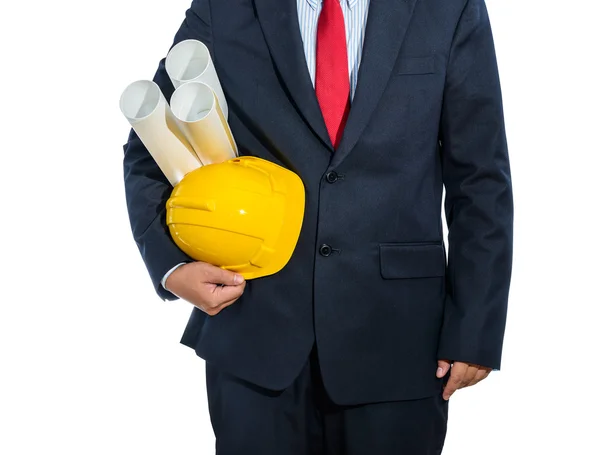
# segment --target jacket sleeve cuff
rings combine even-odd
[[[162,283],[166,275],[182,263],[192,262],[193,260],[181,250],[177,246],[171,238],[165,223],[165,209],[152,222],[148,228],[136,241],[143,257],[151,279],[155,289],[160,298],[166,301],[177,300],[179,297],[165,289]]]

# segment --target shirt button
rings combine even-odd
[[[332,251],[332,247],[326,244],[324,244],[320,246],[319,251],[319,252],[322,256],[327,257],[331,255]]]
[[[339,178],[338,174],[334,171],[331,171],[327,173],[325,177],[327,182],[331,184],[335,183],[338,179]]]

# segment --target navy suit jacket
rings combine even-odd
[[[441,383],[435,376],[438,358],[469,362],[500,369],[511,270],[513,210],[511,183],[500,87],[492,33],[484,0],[371,0],[358,84],[341,145],[333,151],[309,75],[302,47],[295,0],[194,0],[173,42],[197,38],[209,47],[229,105],[229,122],[242,155],[255,155],[289,168],[300,176],[306,188],[306,207],[302,231],[295,252],[286,267],[277,274],[248,282],[245,293],[237,302],[212,318],[194,307],[181,341],[203,358],[226,371],[265,388],[278,390],[289,386],[304,366],[313,345],[317,344],[324,383],[332,399],[340,405],[420,398],[439,393]],[[165,203],[172,189],[134,132],[125,146],[124,165],[126,196],[133,234],[158,294],[167,301],[176,298],[159,285],[162,277],[173,265],[190,259],[175,246],[165,224]],[[154,79],[169,100],[173,90],[162,60]],[[442,229],[442,188],[450,237],[446,254]],[[321,245],[330,245],[333,253],[325,255]]]

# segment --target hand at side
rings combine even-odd
[[[443,398],[448,401],[450,397],[456,390],[474,385],[487,377],[492,369],[483,366],[461,362],[454,362],[451,366],[451,362],[447,360],[439,360],[436,374],[438,378],[444,377],[451,367],[450,377],[443,391]]]

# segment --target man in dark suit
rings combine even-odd
[[[278,274],[246,282],[234,273],[191,260],[172,242],[165,224],[165,203],[172,189],[134,132],[125,146],[124,170],[127,201],[133,233],[158,294],[167,301],[180,297],[195,305],[181,341],[206,360],[209,407],[219,455],[390,454],[440,454],[445,439],[448,397],[459,388],[473,385],[500,367],[512,258],[512,193],[500,88],[492,36],[485,0],[194,0],[174,40],[199,39],[209,47],[229,105],[229,122],[242,155],[254,155],[279,164],[299,174],[306,188],[306,206],[302,231],[291,261]],[[173,91],[162,60],[154,78],[168,99]],[[449,235],[447,256],[443,240],[441,214],[443,186]]]

